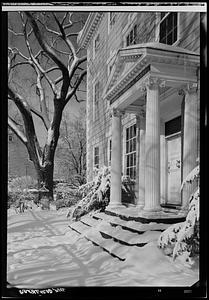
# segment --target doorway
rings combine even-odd
[[[180,191],[181,183],[181,134],[179,133],[166,138],[167,154],[167,195],[166,204],[169,205],[177,206],[181,205],[181,189]]]

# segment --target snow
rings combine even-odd
[[[157,247],[157,233],[149,230],[144,233],[146,238],[151,241],[142,247],[119,245],[113,249],[125,257],[126,261],[121,261],[103,250],[99,247],[94,245],[83,237],[68,227],[69,221],[66,217],[68,210],[63,208],[57,212],[53,210],[47,211],[36,211],[30,210],[21,214],[8,214],[8,240],[7,279],[9,283],[20,288],[36,288],[74,286],[190,286],[199,280],[198,265],[188,267],[182,264],[180,260],[173,261],[170,257],[164,255],[163,251]],[[109,246],[109,250],[114,247],[111,239],[104,239],[104,243]],[[95,228],[88,233],[96,239],[99,237]]]

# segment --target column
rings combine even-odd
[[[138,185],[138,192],[137,207],[142,208],[144,207],[145,201],[145,112],[143,111],[141,111],[139,117],[140,115],[139,136],[139,160],[138,165],[139,170]]]
[[[158,79],[154,78],[150,78],[146,85],[147,92],[146,111],[146,125],[145,148],[145,203],[144,210],[147,211],[153,211],[153,212],[161,210],[160,203],[160,113],[159,96],[159,92]]]
[[[188,85],[187,89],[184,90],[185,98],[184,121],[183,147],[183,181],[187,176],[194,168],[197,164],[198,150],[198,124],[199,120],[198,113],[198,104],[197,85]],[[188,183],[183,187],[182,198],[182,209],[187,211],[188,207],[189,201],[190,196],[194,191],[197,185],[197,183],[190,184]]]
[[[111,181],[110,198],[110,202],[108,207],[111,208],[117,207],[122,205],[121,202],[121,182],[122,170],[122,166],[121,135],[121,113],[119,110],[113,109],[112,118],[112,144],[111,165]]]
[[[161,164],[161,178],[160,182],[161,184],[160,199],[161,204],[165,204],[166,200],[166,196],[167,190],[166,192],[167,184],[167,158],[166,148],[165,129],[165,124],[161,119],[160,128],[160,154],[161,160],[160,158]]]

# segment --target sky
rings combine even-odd
[[[31,88],[31,78],[35,79],[34,74],[31,67],[27,66],[20,66],[17,70],[13,76],[15,82],[16,88],[18,84],[18,91],[20,91],[22,95],[24,95],[28,101],[30,103],[36,108],[38,108],[38,96],[36,95],[34,87]],[[8,44],[19,49],[25,56],[28,56],[27,49],[23,37],[19,36],[14,36],[11,32],[8,35]],[[46,131],[44,126],[41,120],[37,116],[33,115],[35,127],[39,142],[42,147],[45,143],[46,137]],[[85,102],[79,103],[74,99],[71,99],[69,103],[65,106],[64,112],[69,114],[70,118],[76,116],[81,106],[85,106]],[[8,12],[8,26],[16,32],[21,32],[21,25],[19,16],[17,12]],[[52,93],[47,86],[45,90],[48,98],[49,110],[53,112],[53,107],[51,99],[50,100]],[[73,18],[76,20],[81,17],[84,23],[89,13],[82,13],[76,12],[76,16]],[[80,92],[78,98],[84,100],[86,99],[86,88],[84,84],[79,87],[85,92]],[[34,49],[34,53],[37,53],[39,49],[39,46],[33,37],[31,35],[32,45]],[[83,25],[79,23],[73,26],[72,33],[82,29]],[[12,112],[12,115],[16,109],[13,104],[8,106],[9,114]],[[53,78],[57,77],[61,73],[53,73]],[[62,46],[58,49],[62,50]]]

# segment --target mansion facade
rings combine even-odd
[[[90,14],[83,29],[80,33],[78,39],[79,46],[87,50],[87,181],[92,180],[94,175],[94,167],[111,166],[111,190],[109,207],[120,207],[123,203],[121,192],[121,174],[130,177],[135,183],[135,197],[132,204],[146,212],[159,212],[165,207],[170,207],[175,210],[187,211],[189,197],[192,187],[186,187],[181,191],[182,182],[192,169],[196,166],[199,155],[200,117],[199,109],[200,95],[200,13],[196,12],[95,12]]]

